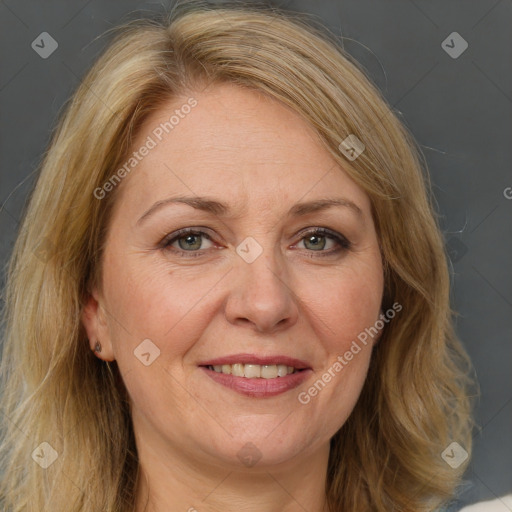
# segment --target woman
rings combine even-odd
[[[414,142],[369,81],[327,33],[299,16],[248,6],[206,7],[187,3],[176,10],[168,23],[138,21],[125,25],[79,87],[56,131],[29,204],[9,268],[3,376],[2,511],[110,511],[227,510],[390,511],[434,511],[450,500],[466,465],[471,446],[468,391],[468,359],[452,328],[446,255],[429,188]]]

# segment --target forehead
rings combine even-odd
[[[360,201],[362,208],[369,207],[369,201],[365,193],[343,170],[323,145],[314,129],[298,114],[282,103],[262,93],[232,84],[210,86],[206,91],[170,99],[148,117],[140,129],[131,148],[135,151],[145,145],[150,137],[155,146],[141,159],[136,168],[123,185],[128,187],[128,194],[147,197],[157,200],[175,193],[182,193],[223,197],[232,204],[242,206],[250,200],[267,203],[274,198],[281,202],[313,199],[336,192]],[[191,109],[183,107],[196,103]]]

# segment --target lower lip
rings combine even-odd
[[[205,367],[200,367],[212,380],[246,396],[262,398],[275,396],[286,392],[297,387],[301,384],[308,378],[312,371],[311,369],[307,369],[281,377],[271,379],[239,377],[227,374],[216,372]]]

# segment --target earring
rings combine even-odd
[[[101,344],[99,341],[97,341],[95,346],[94,351],[100,353],[102,349]]]

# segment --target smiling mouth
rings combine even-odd
[[[283,394],[301,385],[313,374],[313,369],[306,361],[285,355],[275,354],[240,353],[222,356],[212,359],[201,361],[198,366],[204,373],[208,377],[218,384],[240,394],[253,398],[268,398]],[[215,394],[217,390],[212,390]]]
[[[281,364],[277,365],[270,365],[248,364],[236,363],[234,364],[212,365],[204,366],[208,369],[220,374],[231,375],[237,377],[244,377],[248,379],[273,379],[285,376],[303,371],[294,367]]]

